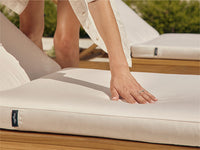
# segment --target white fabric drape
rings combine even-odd
[[[17,14],[21,14],[26,7],[29,1],[30,0],[0,0],[0,4],[1,3],[5,5],[9,8],[16,12]]]

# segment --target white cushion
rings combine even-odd
[[[138,105],[140,104],[130,104],[119,101],[115,102],[110,100],[110,93],[109,89],[110,77],[110,72],[106,71],[90,69],[77,69],[69,68],[36,80],[16,89],[0,92],[0,128],[19,130],[45,132],[62,133],[84,135],[114,138],[159,143],[196,146],[200,146],[200,99],[199,101],[200,93],[200,79],[198,75],[186,75],[166,74],[152,73],[132,72],[137,81],[146,89],[157,97],[160,100],[154,104]],[[18,127],[12,127],[11,120],[11,114],[12,110],[18,110]]]
[[[14,25],[0,12],[0,43],[2,43],[5,49],[11,54],[18,60],[20,64],[26,72],[31,80],[35,79],[53,72],[60,70],[60,66],[46,55],[28,38]]]
[[[0,91],[5,90],[12,89],[10,88],[15,88],[29,82],[30,81],[27,75],[21,66],[20,66],[18,61],[4,49],[1,43],[0,44]]]
[[[200,60],[200,34],[174,34],[170,33],[172,34],[164,34],[153,40],[140,44],[132,45],[132,56],[134,57],[153,58],[159,58],[178,59],[183,59],[196,60]],[[157,55],[156,53],[155,51],[157,51]]]
[[[128,39],[130,42],[133,57],[150,58],[158,58],[177,59],[181,59],[200,60],[200,34],[164,34],[160,36],[158,32],[147,23],[138,15],[121,0],[116,0],[116,3],[123,23],[127,33]],[[158,55],[154,55],[155,47],[158,51]]]
[[[121,0],[114,0],[116,1],[116,5],[118,9],[122,23],[123,23],[127,34],[128,39],[131,45],[132,44],[137,44],[141,43],[157,38],[159,35],[159,33],[152,27],[146,22],[136,13],[128,6]]]

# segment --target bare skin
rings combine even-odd
[[[44,29],[44,0],[34,1],[36,0],[30,0],[27,6],[20,16],[20,30],[28,37],[42,50],[42,37]]]
[[[80,25],[79,21],[74,13],[69,1],[67,1],[59,0],[57,4],[57,26],[56,31],[54,37],[54,43],[56,55],[56,60],[62,68],[71,67],[78,67],[79,63],[79,35]]]
[[[89,3],[89,8],[94,20],[98,30],[104,41],[108,50],[108,52],[110,63],[111,76],[110,89],[112,97],[112,100],[119,100],[120,96],[125,102],[132,103],[137,103],[142,104],[151,103],[157,101],[157,99],[140,85],[131,74],[122,47],[121,40],[118,27],[109,0],[96,0],[95,2]],[[80,24],[71,7],[69,1],[58,0],[57,29],[54,38],[54,42],[56,53],[56,60],[63,68],[68,67],[78,67],[79,59],[79,34]],[[41,14],[38,14],[38,16],[33,16],[38,10],[39,8],[36,8],[30,4],[23,13],[20,17],[21,25],[21,30],[27,35],[34,35],[36,34],[29,34],[36,31],[35,30],[28,30],[30,32],[25,32],[27,27],[28,21],[33,29],[39,29],[43,24]],[[40,42],[42,37],[36,35],[36,37],[29,36],[30,38],[34,42],[40,47]],[[35,19],[27,20],[29,15]],[[45,3],[42,1],[38,1],[40,3]],[[43,10],[42,4],[40,6]],[[138,92],[142,90],[145,92]],[[33,13],[27,13],[31,11]],[[36,21],[32,20],[36,19]]]

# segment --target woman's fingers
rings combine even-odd
[[[121,95],[121,96],[126,102],[131,103],[136,103],[136,101],[130,94],[130,93],[124,91],[124,92],[117,93],[119,92],[114,88],[109,89],[111,90],[111,94],[112,100],[116,100],[114,101],[119,100],[119,95]]]
[[[131,91],[122,91],[120,92],[120,96],[125,99],[128,103],[136,103],[136,102],[140,104],[153,103],[154,103],[156,98],[155,97],[151,95],[152,96],[148,95],[151,94],[145,91],[147,90],[142,89],[144,90],[137,90],[133,88],[130,88]],[[133,89],[135,90],[132,90]]]
[[[109,89],[111,90],[111,94],[112,100],[118,100],[119,99],[119,95],[116,89],[114,88]]]
[[[114,87],[111,91],[113,92],[111,92],[112,96],[112,100],[117,100],[119,99],[119,95],[123,98],[126,102],[134,104],[135,103],[144,104],[148,103],[152,103],[156,101],[155,98],[153,100],[152,97],[148,96],[150,95],[144,92],[134,92],[136,91],[132,92],[121,92],[118,94],[117,90]]]
[[[121,92],[120,91],[120,96],[124,99],[129,103],[136,103],[136,102],[140,104],[152,103],[152,99],[146,94],[144,92],[140,93],[139,92],[135,92],[129,91],[131,92],[125,91]]]
[[[154,103],[156,100],[156,98],[147,91],[143,89],[143,93],[142,91],[141,93],[142,90],[137,90],[135,89],[131,91],[131,89],[127,90],[120,90],[119,88],[118,92],[115,88],[111,88],[111,92],[112,100],[119,100],[120,95],[126,102],[133,104],[136,103],[143,104],[150,103]]]
[[[153,103],[153,101],[151,97],[147,94],[145,92],[141,92],[140,95],[149,103]]]
[[[147,91],[145,89],[145,92],[153,101],[157,101],[158,99]]]
[[[122,98],[123,98],[129,103],[133,104],[137,102],[133,96],[128,92],[121,92],[121,94],[120,94]]]
[[[137,92],[133,91],[135,92],[131,92],[131,95],[133,95],[137,102],[137,103],[142,104],[146,104],[147,102],[147,100]]]

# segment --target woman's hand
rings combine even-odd
[[[103,39],[108,51],[110,68],[112,76],[111,81],[110,88],[113,100],[118,100],[121,96],[126,102],[133,103],[137,103],[135,102],[142,104],[149,102],[149,103],[154,102],[156,101],[155,97],[142,88],[138,82],[137,84],[137,82],[131,74],[129,70],[125,55],[123,49],[122,43],[121,41],[121,37],[115,16],[112,9],[111,4],[109,0],[99,0],[89,4],[89,8],[93,18],[95,22],[95,24],[100,34]],[[143,92],[140,90],[144,90]]]
[[[140,104],[153,103],[158,100],[154,97],[154,96],[144,89],[135,79],[131,74],[130,71],[119,71],[116,73],[111,75],[110,89],[112,98],[112,100],[119,100],[120,96],[122,97],[123,101],[125,101],[129,103],[138,103]]]

